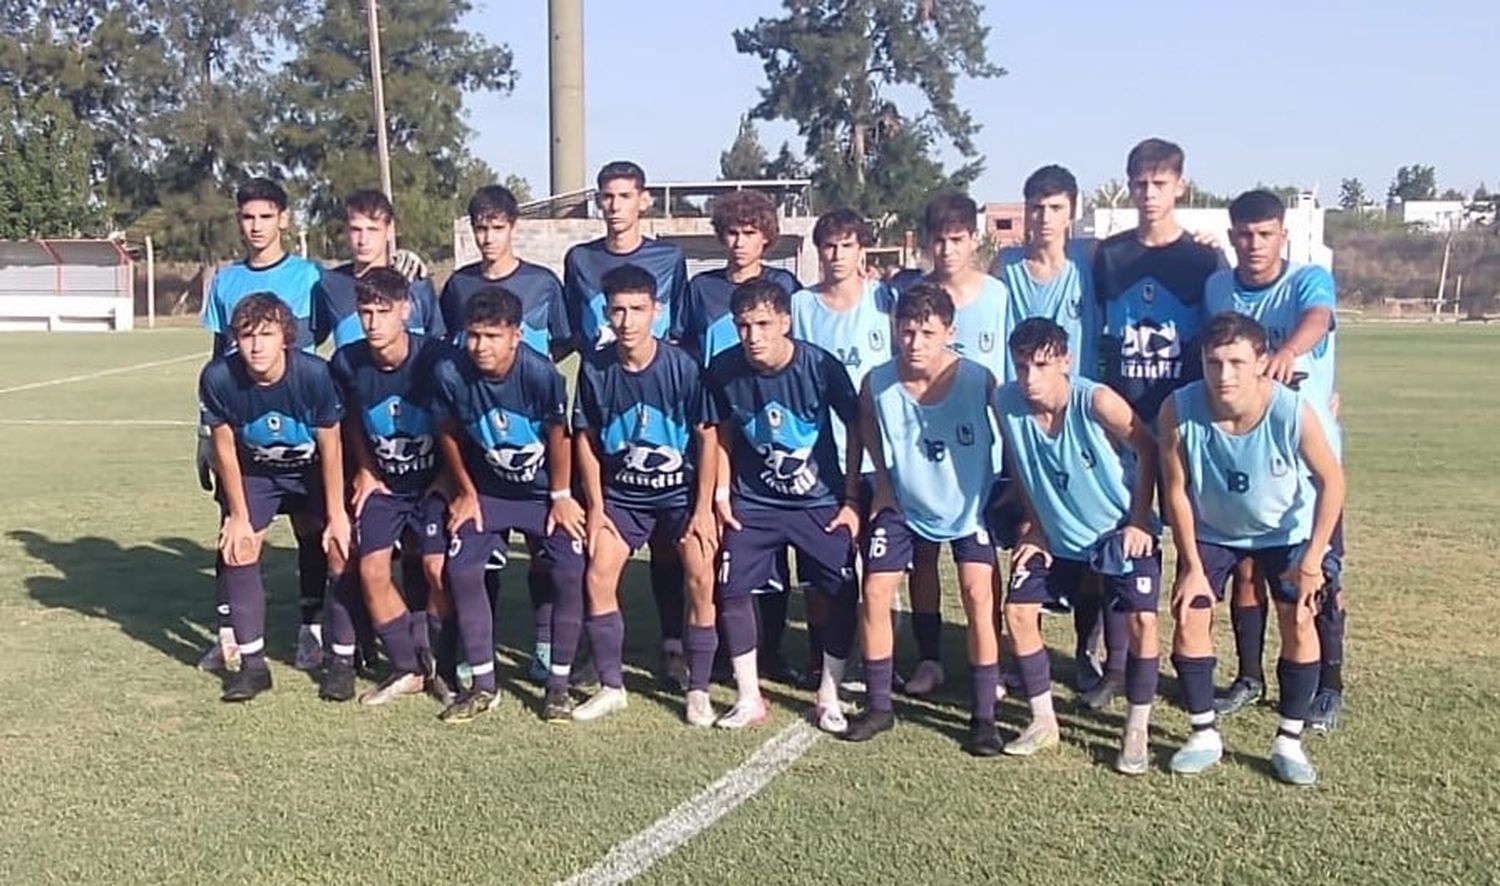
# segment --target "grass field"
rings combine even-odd
[[[289,536],[279,527],[268,567],[274,692],[245,707],[220,704],[216,679],[192,667],[209,634],[215,508],[192,478],[191,449],[200,333],[171,330],[115,336],[0,335],[0,883],[100,882],[281,883],[553,882],[581,871],[740,763],[808,706],[807,695],[770,687],[777,708],[770,727],[743,735],[692,731],[679,724],[677,701],[655,695],[637,667],[630,710],[598,724],[547,727],[535,717],[536,692],[510,682],[502,710],[464,727],[443,726],[425,700],[372,710],[320,703],[308,678],[288,667],[296,623]],[[1265,706],[1226,722],[1227,763],[1201,779],[1172,778],[1162,767],[1187,730],[1183,712],[1161,704],[1154,731],[1157,771],[1129,781],[1110,771],[1120,714],[1081,715],[1059,687],[1065,744],[1060,753],[1031,761],[970,759],[958,750],[967,688],[957,679],[938,703],[901,706],[898,730],[867,746],[820,740],[762,792],[644,874],[645,883],[1066,883],[1223,882],[1500,883],[1500,492],[1500,331],[1468,327],[1352,326],[1341,334],[1341,386],[1348,437],[1351,634],[1345,723],[1333,737],[1309,740],[1322,783],[1311,791],[1277,785],[1262,762],[1274,728],[1274,709]],[[632,578],[628,659],[649,667],[655,629],[642,577]],[[528,643],[523,589],[508,578],[499,634],[507,662]],[[962,675],[962,641],[951,610],[946,641],[950,674]],[[1025,714],[1009,700],[1000,715],[1011,735]],[[136,369],[67,383],[34,385],[133,365]]]

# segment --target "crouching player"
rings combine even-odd
[[[1002,750],[994,718],[998,680],[998,645],[993,606],[994,548],[983,525],[984,507],[999,467],[997,441],[988,406],[994,387],[993,375],[981,364],[960,358],[951,349],[955,308],[949,293],[936,284],[917,283],[902,293],[895,307],[896,358],[870,369],[861,391],[862,432],[875,466],[872,522],[867,533],[861,637],[866,658],[867,711],[850,721],[844,739],[863,742],[892,727],[893,636],[890,607],[919,542],[951,544],[968,624],[968,648],[972,681],[972,718],[965,750],[977,756],[995,756]]]
[[[1174,773],[1193,774],[1215,765],[1222,756],[1222,739],[1216,727],[1212,680],[1216,664],[1211,631],[1215,601],[1240,559],[1251,556],[1271,583],[1283,646],[1277,666],[1280,720],[1270,757],[1277,777],[1291,784],[1312,785],[1317,776],[1301,745],[1301,735],[1319,679],[1320,646],[1315,621],[1323,592],[1338,583],[1328,572],[1326,554],[1344,502],[1345,485],[1342,470],[1314,409],[1296,392],[1266,377],[1269,356],[1265,328],[1247,316],[1230,312],[1212,318],[1201,338],[1204,380],[1184,387],[1167,399],[1160,416],[1164,508],[1181,562],[1171,598],[1175,621],[1172,660],[1181,680],[1193,733],[1169,763]]]
[[[225,702],[244,702],[271,688],[272,680],[264,654],[265,593],[260,565],[265,533],[276,514],[283,513],[322,523],[321,542],[328,558],[330,598],[347,584],[336,580],[348,559],[350,528],[343,500],[343,473],[339,422],[344,408],[325,361],[295,348],[297,326],[290,307],[270,293],[254,293],[238,301],[228,325],[237,349],[210,362],[200,374],[199,391],[203,423],[209,427],[222,521],[218,543],[220,598],[228,602],[229,616],[242,667],[228,676],[222,697]],[[324,672],[323,694],[328,697],[329,682],[347,683],[352,694],[354,637],[346,606],[329,607],[335,657]]]
[[[437,362],[435,407],[439,420],[439,446],[458,490],[449,507],[447,576],[460,628],[463,652],[474,681],[440,716],[447,722],[467,722],[496,705],[494,613],[484,587],[484,567],[492,552],[507,541],[511,529],[521,532],[549,563],[548,573],[553,584],[553,646],[542,715],[547,721],[571,718],[568,679],[582,629],[585,516],[571,490],[572,454],[567,421],[567,395],[563,377],[546,357],[522,343],[522,305],[517,295],[496,286],[476,293],[465,308],[465,354]]]
[[[407,332],[412,308],[407,280],[392,268],[375,267],[354,282],[357,315],[363,337],[337,350],[330,365],[347,407],[346,438],[355,466],[351,486],[358,568],[366,606],[392,666],[392,673],[376,688],[360,696],[361,703],[375,705],[422,692],[431,680],[435,696],[444,697],[429,650],[429,611],[439,620],[446,607],[442,598],[445,503],[433,487],[441,472],[431,411],[432,380],[437,362],[452,353],[441,340]],[[393,548],[404,539],[420,554],[422,587],[405,587],[405,601],[392,580]]]
[[[704,380],[706,422],[714,425],[720,450],[713,496],[722,533],[716,592],[722,631],[729,648],[738,695],[734,708],[716,721],[721,728],[740,728],[763,722],[768,712],[758,687],[756,622],[750,595],[772,579],[778,550],[794,547],[814,589],[832,598],[814,717],[825,731],[842,732],[847,726],[836,694],[854,635],[858,590],[854,581],[854,542],[860,526],[857,513],[860,443],[857,395],[839,358],[815,346],[791,338],[791,297],[777,284],[759,278],[739,286],[732,296],[731,308],[741,343],[713,359]],[[839,465],[832,423],[834,415],[848,428],[846,465]],[[698,524],[707,516],[695,513],[693,534],[700,539],[714,532]]]
[[[1038,626],[1042,605],[1075,595],[1089,572],[1099,576],[1107,605],[1129,613],[1125,684],[1128,706],[1116,770],[1129,775],[1145,774],[1149,765],[1147,748],[1150,714],[1158,680],[1157,608],[1159,603],[1161,565],[1153,503],[1156,481],[1156,445],[1148,428],[1122,397],[1107,387],[1073,375],[1067,330],[1049,319],[1034,317],[1017,324],[1009,343],[1017,379],[996,392],[995,403],[1007,459],[1022,492],[1028,523],[1012,557],[1012,579],[1004,608],[1005,623],[1013,638],[1018,676],[1031,709],[1032,723],[1003,749],[1009,755],[1028,756],[1058,743],[1059,731],[1051,697],[1049,661]]]
[[[577,470],[587,507],[588,563],[585,582],[589,607],[587,627],[599,673],[601,690],[572,713],[575,720],[592,720],[626,707],[622,670],[624,623],[617,598],[621,576],[630,553],[646,544],[660,525],[676,540],[685,537],[690,507],[698,497],[701,511],[712,513],[711,486],[699,497],[694,466],[702,447],[700,369],[688,353],[653,336],[660,309],[655,278],[640,266],[625,263],[606,272],[602,278],[606,320],[613,334],[613,344],[582,355],[574,417]],[[717,644],[712,597],[712,551],[691,543],[680,550],[689,596],[689,648],[694,653],[708,641],[709,656],[688,668],[690,706],[706,710],[712,653]]]

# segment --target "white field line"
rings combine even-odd
[[[614,847],[595,865],[563,882],[565,886],[612,886],[625,883],[644,873],[675,850],[715,824],[720,819],[754,796],[804,754],[821,737],[821,733],[799,719],[776,734],[741,764],[641,832]]]
[[[113,375],[126,373],[184,362],[190,360],[206,361],[209,357],[206,352],[201,351],[170,358],[152,361],[77,375],[29,383],[0,389],[0,395],[86,381]]]
[[[171,419],[0,419],[0,426],[91,426],[102,427],[125,426],[152,427],[193,427],[199,424],[194,421]]]

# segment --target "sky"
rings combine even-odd
[[[1006,77],[960,83],[957,98],[983,127],[976,139],[987,168],[971,191],[978,200],[1018,200],[1022,181],[1036,167],[1056,161],[1072,169],[1085,190],[1122,175],[1125,153],[1148,135],[1173,139],[1187,150],[1187,175],[1205,190],[1231,194],[1261,183],[1316,187],[1324,204],[1336,203],[1341,178],[1359,177],[1371,198],[1381,197],[1400,164],[1434,164],[1440,188],[1500,184],[1500,121],[1494,84],[1500,52],[1500,1],[1444,0],[1420,4],[1390,0],[1260,0],[1248,3],[1207,3],[1190,0],[1011,2],[984,2],[990,60],[1008,70]],[[758,59],[735,52],[731,32],[782,10],[778,0],[585,0],[586,176],[611,159],[640,161],[653,182],[716,180],[719,155],[733,140],[740,116],[756,103],[765,79]],[[549,190],[546,3],[541,0],[476,0],[465,24],[512,49],[519,79],[512,94],[472,94],[467,102],[475,152],[501,174],[525,177],[538,197]],[[792,123],[760,123],[762,141],[770,154],[786,139],[801,147]]]

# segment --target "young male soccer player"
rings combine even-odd
[[[513,193],[500,185],[487,185],[476,189],[467,206],[471,227],[481,256],[480,261],[456,269],[446,282],[440,298],[441,314],[457,345],[461,343],[465,312],[469,300],[481,290],[498,285],[515,294],[522,303],[521,340],[539,353],[560,361],[573,351],[572,333],[563,301],[562,284],[549,268],[523,260],[514,252],[514,236],[520,211]],[[545,683],[550,672],[552,605],[543,559],[532,549],[527,580],[534,621],[534,647],[527,676],[535,683]],[[498,576],[506,561],[505,552],[497,548],[486,573],[486,588],[493,602],[498,594]]]
[[[731,294],[739,285],[753,279],[767,279],[792,294],[803,288],[793,273],[764,263],[765,253],[778,241],[779,225],[777,209],[771,198],[759,191],[736,191],[713,200],[712,228],[727,254],[726,266],[696,274],[690,281],[683,305],[679,344],[706,367],[713,357],[739,343],[730,308]],[[755,592],[760,628],[760,673],[774,680],[798,682],[798,675],[789,667],[781,650],[787,619],[789,568],[784,553],[778,560],[776,577],[770,586]]]
[[[1285,206],[1277,196],[1265,190],[1252,190],[1238,196],[1229,206],[1231,225],[1229,240],[1237,255],[1237,268],[1220,270],[1207,283],[1205,301],[1210,316],[1232,310],[1249,316],[1267,328],[1269,355],[1267,371],[1271,379],[1297,388],[1312,407],[1336,456],[1341,454],[1341,433],[1334,420],[1336,300],[1333,277],[1322,267],[1289,263],[1284,257],[1286,243]],[[1220,714],[1234,714],[1265,694],[1262,661],[1267,610],[1261,575],[1248,582],[1236,581],[1231,616],[1239,659],[1239,674],[1215,707]],[[1345,614],[1341,582],[1324,589],[1316,619],[1321,657],[1320,684],[1307,720],[1312,732],[1332,730],[1342,706],[1341,671]],[[1342,559],[1342,528],[1335,529],[1330,556]],[[1329,569],[1330,579],[1340,579],[1341,568]]]
[[[752,279],[734,291],[731,307],[742,344],[715,357],[704,379],[706,422],[715,425],[720,452],[714,500],[722,533],[716,592],[721,625],[729,648],[738,694],[734,707],[716,722],[723,728],[740,728],[764,721],[768,711],[758,688],[755,621],[749,593],[771,580],[777,550],[794,547],[814,589],[832,597],[815,718],[824,729],[839,731],[845,725],[836,692],[852,644],[858,592],[853,579],[854,542],[860,526],[857,510],[860,444],[857,397],[844,366],[829,352],[791,337],[790,297],[773,282]],[[839,465],[831,423],[836,416],[848,429],[846,465]],[[693,536],[712,538],[715,530],[702,525],[708,515],[694,514]]]
[[[792,337],[816,345],[834,355],[843,364],[854,389],[858,390],[868,370],[891,359],[891,291],[864,275],[865,250],[873,244],[873,236],[863,219],[851,209],[837,209],[819,217],[811,234],[820,260],[820,280],[815,286],[795,292],[791,297]],[[815,596],[808,600],[808,618],[811,676],[821,673],[822,635],[827,621],[826,600]],[[836,420],[833,429],[839,465],[846,462],[846,428]],[[856,461],[862,477],[868,477],[874,469],[867,454]],[[863,483],[858,505],[862,511],[868,501],[869,483]]]
[[[245,258],[218,271],[204,299],[202,323],[214,335],[213,352],[216,356],[234,348],[234,334],[230,321],[239,302],[248,295],[265,291],[274,294],[290,307],[295,326],[289,345],[310,351],[314,347],[315,291],[323,271],[315,262],[286,252],[281,239],[290,222],[287,195],[280,185],[267,179],[254,177],[243,184],[236,193],[238,231],[245,249]],[[321,521],[296,517],[292,521],[297,544],[301,614],[295,666],[304,670],[315,670],[323,660],[321,616],[328,565],[320,541]],[[214,671],[236,657],[227,612],[228,600],[218,600],[220,641],[205,652],[199,666]],[[212,489],[211,454],[207,427],[200,426],[198,457],[199,482],[206,491]]]
[[[602,280],[613,345],[582,355],[574,414],[576,470],[587,507],[588,566],[585,577],[589,603],[587,626],[599,672],[602,689],[572,712],[575,720],[593,720],[627,706],[622,674],[624,623],[618,600],[619,581],[630,552],[643,546],[659,525],[675,539],[684,538],[691,506],[712,514],[712,484],[696,484],[697,453],[702,452],[700,368],[688,353],[653,336],[652,330],[660,307],[656,299],[656,282],[650,273],[631,264],[607,271]],[[710,656],[689,671],[688,707],[694,719],[711,719],[707,692],[714,646],[713,567],[711,552],[693,543],[680,551],[690,593],[689,645],[694,652],[706,645]]]
[[[434,694],[444,698],[446,687],[439,688],[429,649],[430,621],[440,621],[448,608],[443,596],[445,502],[434,487],[442,470],[431,409],[433,379],[437,361],[451,357],[451,349],[441,340],[409,332],[411,301],[408,281],[395,269],[373,266],[354,281],[361,337],[336,351],[329,366],[344,396],[350,460],[355,466],[351,486],[357,562],[366,607],[392,666],[392,673],[375,688],[359,697],[362,704],[376,705],[421,692],[433,681]],[[406,601],[392,580],[393,548],[404,539],[420,555],[422,587],[406,586]]]
[[[1302,747],[1301,736],[1319,676],[1319,637],[1314,623],[1320,597],[1332,584],[1326,555],[1344,502],[1345,484],[1342,470],[1314,409],[1294,391],[1268,378],[1270,358],[1265,329],[1245,315],[1230,312],[1214,317],[1203,331],[1201,343],[1204,380],[1178,390],[1163,407],[1160,418],[1164,505],[1181,563],[1171,597],[1174,616],[1173,662],[1180,678],[1193,733],[1169,763],[1174,773],[1193,774],[1217,764],[1224,751],[1213,708],[1213,608],[1231,571],[1242,558],[1253,557],[1272,584],[1282,641],[1278,670],[1280,723],[1271,750],[1271,763],[1281,781],[1302,785],[1314,784],[1317,775]]]
[[[674,244],[643,236],[640,218],[652,203],[643,169],[631,161],[614,161],[603,166],[597,176],[596,204],[604,218],[605,236],[570,247],[564,258],[564,301],[575,340],[580,352],[608,346],[612,334],[605,317],[602,277],[609,269],[629,262],[651,272],[657,284],[656,297],[661,306],[652,333],[665,340],[679,340],[683,298],[687,284],[686,266],[682,250]],[[651,541],[650,577],[661,627],[663,659],[659,680],[673,690],[684,690],[688,670],[683,651],[684,576],[675,538],[659,533]]]
[[[498,287],[477,292],[466,308],[464,356],[437,363],[435,407],[439,418],[439,445],[459,490],[449,505],[449,545],[446,571],[474,684],[441,714],[449,722],[465,722],[494,707],[496,687],[494,668],[493,611],[484,587],[484,567],[491,554],[514,530],[523,533],[546,560],[553,589],[552,658],[542,713],[547,721],[571,718],[572,703],[568,696],[569,671],[582,629],[585,515],[572,493],[572,457],[564,379],[548,358],[521,344],[522,305],[517,295]]]
[[[364,334],[357,306],[355,281],[371,269],[391,267],[391,244],[395,229],[395,212],[390,200],[381,192],[367,189],[354,192],[345,199],[343,207],[346,240],[352,260],[324,274],[317,289],[318,340],[331,333],[336,349],[359,339]],[[438,308],[438,299],[430,281],[422,277],[408,283],[408,324],[413,332],[439,339],[444,336],[446,328]]]
[[[1037,620],[1044,604],[1074,595],[1088,572],[1098,576],[1109,606],[1128,613],[1129,650],[1124,674],[1128,706],[1116,768],[1124,774],[1144,774],[1149,764],[1147,745],[1151,708],[1158,680],[1157,606],[1159,602],[1161,566],[1153,506],[1156,483],[1156,445],[1147,424],[1112,389],[1072,375],[1067,330],[1049,319],[1034,317],[1019,323],[1008,342],[1019,377],[996,392],[995,405],[1006,453],[1026,507],[1027,524],[1012,556],[1012,576],[1003,614],[1014,644],[1017,671],[1032,714],[1031,724],[1004,749],[1009,754],[1026,757],[1058,743],[1058,726],[1052,703],[1048,658]],[[1122,449],[1134,456],[1133,477]]]
[[[879,364],[865,376],[861,396],[862,433],[874,464],[874,498],[870,508],[872,522],[866,534],[861,636],[866,659],[867,711],[850,721],[844,739],[863,742],[892,727],[893,642],[890,606],[910,563],[915,541],[951,545],[966,613],[972,686],[972,717],[965,749],[976,756],[994,756],[1002,750],[994,718],[998,677],[998,643],[993,609],[994,549],[984,525],[984,508],[999,466],[997,437],[988,407],[995,379],[982,365],[957,357],[950,348],[954,310],[950,294],[935,284],[918,283],[902,293],[895,307],[896,359]]]
[[[350,529],[343,498],[343,466],[339,428],[343,407],[325,362],[294,347],[298,328],[291,309],[272,293],[251,293],[239,299],[224,328],[233,336],[233,350],[212,360],[200,374],[199,391],[203,422],[208,426],[222,517],[216,575],[242,665],[226,679],[223,701],[244,702],[271,688],[271,676],[264,655],[265,594],[259,564],[265,533],[276,513],[301,514],[305,526],[315,526],[331,573],[323,583],[333,594],[343,585],[335,579],[348,560]],[[325,669],[321,694],[336,701],[352,696],[354,637],[346,607],[331,607],[334,658]]]

